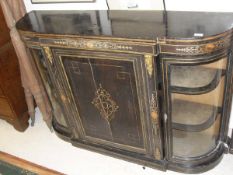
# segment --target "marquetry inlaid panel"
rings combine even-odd
[[[139,108],[134,68],[133,62],[129,61],[125,61],[102,59],[89,58],[65,56],[62,56],[62,58],[64,65],[74,97],[79,114],[80,115],[83,127],[87,136],[93,137],[122,144],[138,147],[143,147],[143,141],[142,128],[139,113]]]

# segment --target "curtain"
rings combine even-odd
[[[10,30],[11,39],[17,55],[18,57],[20,68],[21,75],[22,85],[24,89],[26,100],[28,107],[28,111],[31,118],[31,124],[34,125],[35,117],[35,108],[34,104],[36,103],[42,114],[44,120],[47,124],[49,128],[51,128],[52,112],[51,105],[49,102],[48,97],[43,86],[42,81],[36,68],[35,69],[35,64],[32,60],[31,56],[28,50],[25,46],[20,37],[19,33],[16,28],[15,25],[18,20],[24,16],[26,12],[23,0],[0,0],[0,2],[6,21],[8,26]]]

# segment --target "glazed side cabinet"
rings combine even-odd
[[[232,139],[228,135],[232,93],[232,30],[229,29],[208,37],[182,39],[169,37],[166,31],[161,31],[160,36],[148,36],[156,22],[148,20],[140,21],[148,26],[132,34],[141,36],[143,38],[127,37],[121,37],[113,33],[109,36],[102,33],[107,28],[101,28],[100,24],[93,24],[92,13],[101,13],[105,11],[90,11],[90,16],[84,12],[71,13],[62,11],[63,16],[49,12],[31,12],[17,23],[21,36],[30,52],[42,79],[53,110],[53,128],[58,136],[76,146],[138,163],[163,170],[170,169],[181,172],[196,173],[208,170],[215,166],[221,159],[224,153],[232,153]],[[118,11],[113,12],[109,11],[110,16],[115,12],[114,18],[118,15],[118,25],[127,21]],[[143,15],[149,18],[150,12],[123,12],[129,14],[133,13],[139,20]],[[112,27],[112,32],[122,31],[121,26]],[[70,27],[67,32],[61,21],[66,25],[72,21]],[[136,26],[139,21],[134,22],[128,21],[128,26]],[[31,20],[36,16],[42,20],[37,23]],[[157,18],[161,13],[154,14]]]

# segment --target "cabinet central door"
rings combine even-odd
[[[137,152],[145,152],[147,143],[145,136],[146,135],[145,116],[144,111],[146,108],[144,97],[145,87],[142,86],[143,82],[143,76],[144,70],[142,66],[143,61],[140,56],[125,54],[116,54],[96,52],[83,52],[85,51],[70,54],[71,52],[62,50],[64,51],[55,51],[60,61],[66,81],[67,87],[69,87],[71,95],[70,96],[75,105],[73,110],[75,110],[75,119],[78,124],[77,128],[81,131],[81,139],[94,143],[99,143],[123,149],[133,150]]]

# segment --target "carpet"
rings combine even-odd
[[[22,159],[6,153],[0,151],[0,175],[62,175],[62,173],[46,168],[28,161]]]

